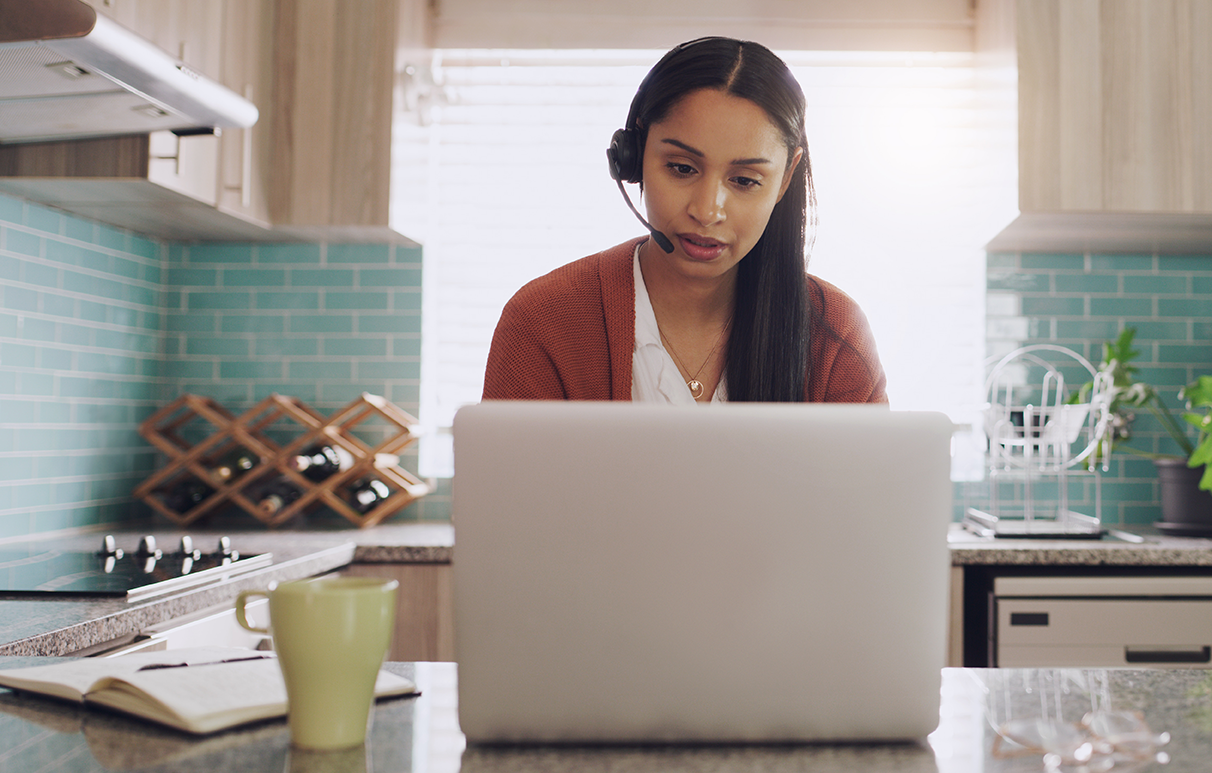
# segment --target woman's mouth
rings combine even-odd
[[[692,234],[679,234],[678,239],[684,253],[694,260],[712,260],[720,256],[726,247],[724,243],[713,239]]]

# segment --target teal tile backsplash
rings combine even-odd
[[[130,511],[130,490],[154,467],[155,455],[134,429],[159,404],[164,390],[160,356],[164,311],[162,303],[163,246],[153,241],[7,197],[0,197],[0,396],[0,537],[40,532],[119,518]]]
[[[1000,356],[1020,346],[1039,343],[1057,344],[1077,352],[1096,366],[1102,358],[1102,344],[1128,326],[1136,328],[1138,378],[1159,388],[1171,410],[1181,408],[1176,392],[1199,375],[1212,373],[1212,255],[1175,255],[996,253],[987,255],[987,338],[990,356]],[[1160,518],[1156,477],[1151,461],[1118,452],[1102,480],[1102,519],[1113,524],[1146,524]],[[1166,453],[1174,451],[1174,443],[1150,415],[1137,414],[1132,445],[1147,451]]]
[[[273,392],[295,395],[327,414],[366,391],[382,395],[414,415],[419,411],[421,250],[390,244],[183,244],[158,242],[10,197],[0,196],[0,538],[117,520],[146,510],[130,498],[131,489],[156,467],[156,454],[137,433],[136,426],[156,409],[185,391],[210,396],[237,414]],[[449,494],[447,486],[403,511],[402,519],[448,520]],[[404,466],[416,471],[415,451],[404,459]]]

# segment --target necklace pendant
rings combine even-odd
[[[697,400],[703,395],[704,389],[704,385],[696,379],[692,379],[686,383],[691,393],[693,398]]]

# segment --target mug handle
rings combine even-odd
[[[252,632],[269,635],[270,631],[266,628],[258,627],[250,624],[246,614],[245,606],[248,599],[259,596],[269,598],[268,592],[259,590],[247,590],[239,593],[235,602],[235,609],[237,621],[240,626]]]

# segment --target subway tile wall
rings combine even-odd
[[[147,509],[131,500],[130,491],[156,467],[156,454],[136,432],[139,422],[184,391],[210,396],[237,414],[272,392],[295,395],[327,415],[365,391],[382,395],[415,416],[418,412],[420,361],[420,250],[390,244],[166,244],[9,197],[0,196],[0,539],[145,515]],[[398,519],[448,520],[450,487],[442,480],[438,491],[407,508]],[[402,465],[416,472],[415,450],[406,454]]]
[[[162,370],[164,247],[160,243],[9,197],[0,196],[0,525],[0,538],[119,519],[131,513],[130,490],[154,468],[155,454],[135,428],[163,399],[165,382]]]
[[[1172,411],[1181,408],[1176,392],[1200,374],[1212,374],[1212,255],[1008,253],[994,253],[987,255],[987,339],[990,356],[1001,356],[1020,346],[1041,343],[1055,344],[1076,351],[1096,366],[1102,359],[1104,342],[1115,338],[1126,326],[1136,328],[1137,379],[1156,386]],[[1155,470],[1151,460],[1120,452],[1113,455],[1110,469],[1102,478],[1102,518],[1111,524],[1148,524],[1160,518]],[[1153,417],[1142,411],[1134,422],[1132,445],[1151,452],[1174,453],[1177,447]],[[1071,488],[1078,512],[1093,512],[1090,486],[1078,484]]]

